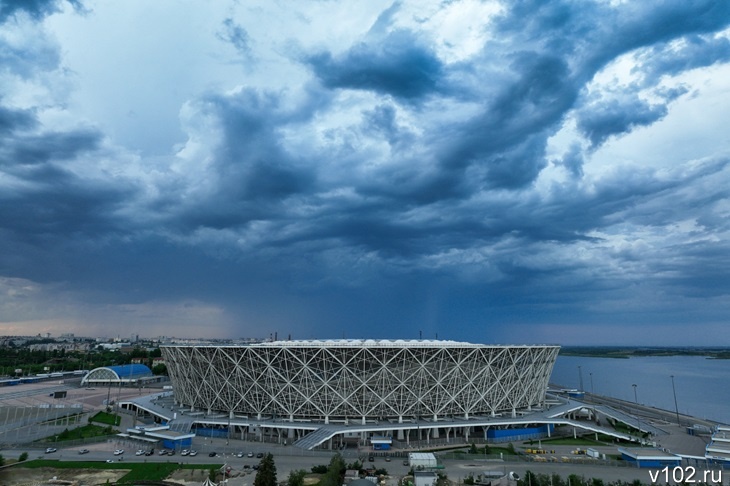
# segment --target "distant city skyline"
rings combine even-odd
[[[168,335],[215,338],[260,337],[411,339],[423,337],[491,344],[718,345],[730,341],[730,137],[730,3],[722,0],[614,1],[439,1],[215,2],[41,0],[0,2],[0,335],[72,332],[79,335]]]

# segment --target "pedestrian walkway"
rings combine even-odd
[[[293,446],[308,450],[310,450],[330,439],[339,432],[341,432],[341,428],[332,426],[323,426],[309,433],[293,443]]]

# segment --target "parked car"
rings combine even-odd
[[[216,457],[217,455],[217,453],[215,452],[210,452],[209,455],[209,457]]]
[[[404,460],[403,463],[404,466],[409,466],[409,462],[408,460]]]
[[[154,449],[150,450],[145,453],[145,456],[152,456],[154,453]]]
[[[369,462],[374,462],[374,460],[375,460],[373,456],[369,456],[368,459]]]
[[[190,451],[186,449],[182,450],[180,454],[183,456],[187,456],[188,455]]]
[[[145,451],[141,449],[137,450],[135,454],[136,456],[140,456],[145,454]]]
[[[114,455],[120,455],[124,454],[124,450],[122,449],[118,449],[114,451]]]
[[[114,460],[112,459],[108,459],[107,458],[106,463],[114,463]]]
[[[165,455],[167,455],[168,451],[165,449],[161,449],[159,452],[159,454],[160,456]]]
[[[195,450],[190,450],[189,455],[190,456],[195,456],[199,453]]]
[[[264,454],[260,452],[255,456],[258,458],[263,458]]]
[[[390,456],[386,456],[385,459],[386,462],[391,462],[391,460]]]
[[[236,454],[236,457],[240,458],[244,457],[244,452],[241,451]]]
[[[50,447],[48,448],[47,448],[45,452],[48,453],[54,453],[58,450],[55,448]]]
[[[247,457],[252,458],[254,457],[254,453],[253,452],[249,452],[247,455]]]
[[[77,452],[80,454],[85,454],[91,452],[87,449],[82,449]]]

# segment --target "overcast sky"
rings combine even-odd
[[[116,336],[267,337],[276,332],[279,338],[432,338],[498,343],[730,345],[730,2],[725,0],[425,1],[103,1],[0,0],[0,333],[14,335],[39,333]]]

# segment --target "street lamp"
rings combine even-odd
[[[636,410],[635,410],[637,422],[637,429],[638,437],[640,445],[642,444],[641,437],[640,421],[638,415],[638,409],[637,388],[637,384],[632,384],[632,386],[634,390],[635,402],[637,406]]]
[[[578,366],[579,378],[579,391],[584,391],[583,386],[582,366]]]
[[[679,425],[681,426],[680,419],[678,411],[676,392],[674,380],[674,375],[669,376],[671,377],[673,392],[675,407],[676,416],[678,424]]]
[[[593,381],[592,376],[592,372],[589,373],[591,389],[591,394],[594,394]]]

